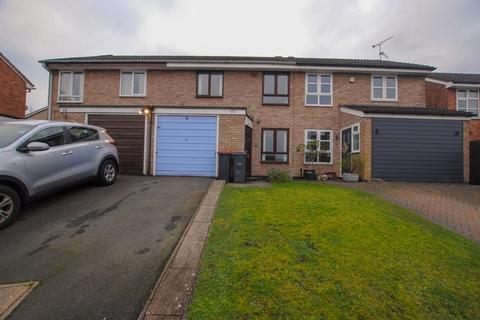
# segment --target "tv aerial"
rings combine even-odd
[[[391,36],[388,38],[383,40],[376,44],[372,45],[372,48],[374,48],[378,47],[379,49],[379,53],[378,53],[380,60],[382,60],[382,56],[386,58],[387,59],[389,59],[388,55],[383,51],[382,50],[382,45],[387,41],[393,38],[395,36]]]

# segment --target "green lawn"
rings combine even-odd
[[[459,319],[480,319],[480,246],[429,222],[408,211],[369,194],[323,184],[295,182],[286,184],[277,184],[270,188],[242,188],[226,187],[222,195],[204,256],[193,301],[189,309],[188,319]]]

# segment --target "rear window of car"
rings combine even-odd
[[[92,141],[99,140],[99,135],[98,131],[92,128],[80,127],[68,127],[67,131],[70,137],[70,139],[72,143],[85,141]]]
[[[0,123],[0,148],[3,148],[11,144],[21,137],[35,127],[31,125],[16,124]]]

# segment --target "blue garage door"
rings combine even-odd
[[[156,175],[184,176],[207,176],[211,177],[216,176],[216,162],[217,120],[216,116],[158,116],[157,120],[156,165]]]

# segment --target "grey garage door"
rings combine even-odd
[[[463,182],[463,121],[445,120],[396,119],[392,118],[377,118],[373,120],[372,145],[372,174],[374,178],[380,178],[386,181],[438,182]]]

